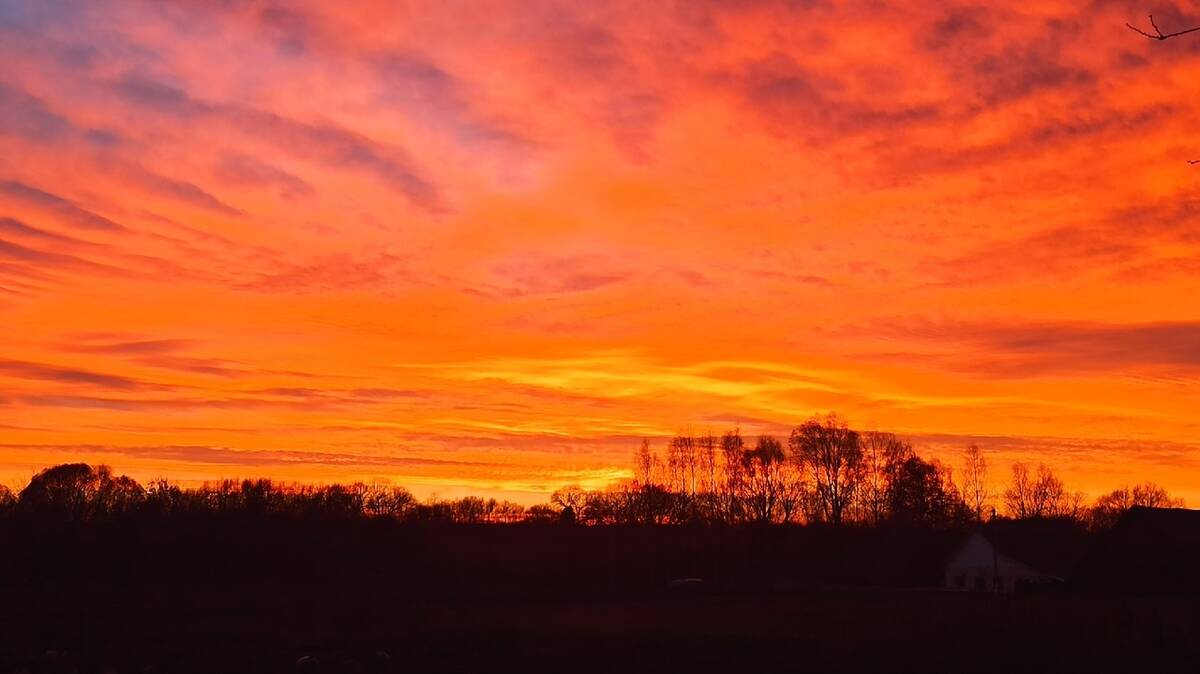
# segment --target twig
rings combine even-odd
[[[1153,15],[1149,14],[1149,23],[1156,33],[1152,34],[1147,32],[1128,23],[1125,24],[1128,28],[1141,35],[1150,39],[1160,41],[1194,32],[1200,31],[1200,26],[1172,33],[1164,34],[1155,21]],[[1188,165],[1196,165],[1200,164],[1200,160],[1187,160]]]
[[[1164,34],[1161,29],[1157,26],[1152,14],[1149,17],[1149,21],[1155,32],[1153,34],[1145,31],[1128,23],[1124,24],[1133,31],[1150,39],[1157,40],[1164,40],[1190,33],[1200,31],[1200,26],[1198,26],[1188,29],[1171,33]]]

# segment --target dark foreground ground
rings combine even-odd
[[[636,596],[532,599],[514,596],[442,601],[389,591],[388,586],[313,586],[291,582],[257,582],[241,587],[181,585],[6,587],[0,622],[0,672],[453,672],[812,671],[816,672],[937,671],[990,672],[1063,671],[1200,672],[1200,600],[1193,598],[1065,596],[973,596],[921,590],[827,589],[677,596],[665,591]]]

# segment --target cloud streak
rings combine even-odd
[[[125,229],[122,225],[107,218],[84,209],[64,198],[18,181],[0,181],[0,196],[57,216],[67,223],[83,229],[111,231],[121,231]]]
[[[1200,322],[1167,322],[1143,324],[1113,324],[1090,322],[997,322],[975,323],[918,321],[897,321],[878,324],[864,331],[877,335],[884,334],[907,341],[932,346],[936,357],[945,361],[950,367],[988,376],[1029,378],[1042,376],[1104,374],[1124,376],[1137,372],[1160,371],[1200,376]]]
[[[128,391],[152,389],[160,387],[119,375],[95,372],[83,369],[46,364],[4,359],[0,359],[0,375],[16,378],[40,380],[68,384],[79,384],[107,390]]]
[[[297,158],[316,161],[339,168],[361,171],[374,176],[405,195],[415,203],[425,208],[438,209],[440,199],[436,189],[417,167],[413,159],[402,148],[375,141],[359,133],[328,123],[305,123],[277,113],[239,105],[210,103],[192,98],[186,91],[171,85],[139,78],[127,77],[113,84],[113,92],[127,104],[139,109],[168,115],[191,124],[206,122],[230,127],[249,137],[268,142],[281,151]]]

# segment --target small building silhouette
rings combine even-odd
[[[1087,533],[1076,523],[1063,520],[994,521],[981,527],[966,538],[945,565],[944,586],[948,590],[968,592],[1033,592],[1062,588],[1076,563],[1086,549]]]
[[[1200,594],[1200,509],[1132,507],[1110,530],[1100,535],[1096,543],[1079,564],[1076,582],[1084,591],[1155,594]]]

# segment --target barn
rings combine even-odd
[[[1059,589],[1064,586],[1076,562],[1082,557],[1087,545],[1087,533],[1077,523],[1060,520],[1025,520],[1021,521],[994,521],[969,534],[946,563],[944,571],[944,586],[947,590],[967,592],[1029,592]]]
[[[1200,509],[1134,507],[1127,512],[1113,528],[1101,535],[1089,553],[1079,564],[1077,583],[1084,591],[1141,594],[1200,594]]]

